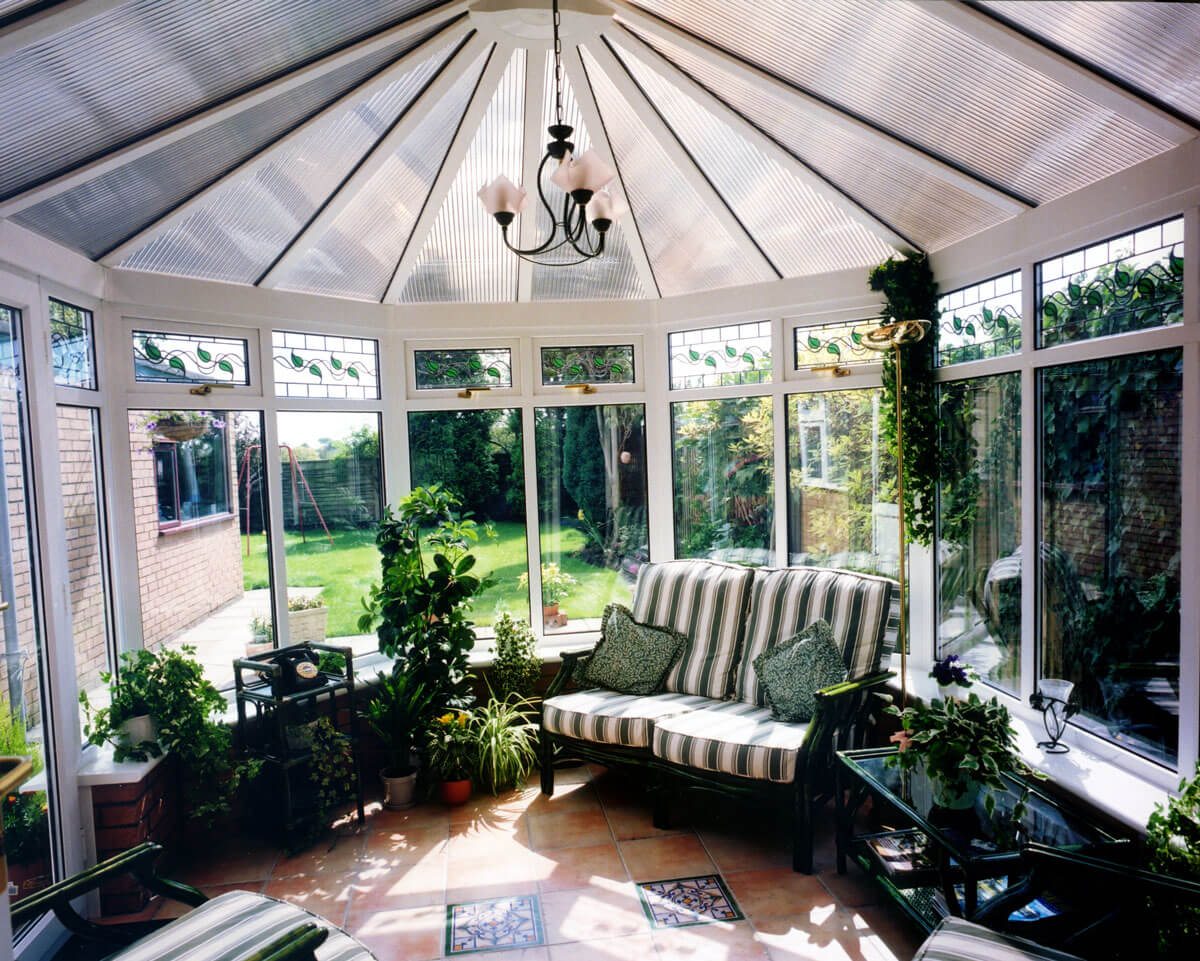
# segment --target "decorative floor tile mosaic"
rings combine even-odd
[[[445,952],[447,956],[512,948],[536,946],[545,944],[540,908],[536,895],[511,897],[448,905],[447,911]]]
[[[655,928],[666,928],[738,920],[744,917],[719,875],[647,882],[637,885],[646,915]]]

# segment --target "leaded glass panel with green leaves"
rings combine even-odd
[[[725,326],[673,332],[668,337],[670,384],[672,390],[766,383],[771,381],[773,368],[772,358],[771,325],[769,320]]]
[[[246,339],[200,336],[188,334],[135,330],[131,332],[135,379],[139,383],[165,383],[196,384],[217,383],[235,385],[249,385]]]
[[[587,345],[575,347],[541,347],[540,352],[542,384],[546,386],[562,386],[578,384],[632,384],[635,378],[634,367],[634,349],[632,345]]]
[[[1018,352],[1021,345],[1021,272],[1017,270],[980,283],[951,292],[939,298],[938,307],[940,315],[937,332],[937,366],[943,366],[988,358],[1004,356]]]
[[[513,385],[511,350],[507,348],[454,348],[450,349],[419,349],[414,351],[415,389],[422,390],[481,388],[509,388]]]
[[[1040,347],[1182,323],[1184,252],[1182,217],[1177,217],[1045,261],[1036,266]]]
[[[378,370],[378,345],[377,340],[286,331],[273,331],[275,396],[328,399],[374,400],[380,397]]]
[[[880,354],[863,344],[863,333],[882,324],[881,318],[871,318],[865,320],[798,326],[794,330],[794,365],[796,370],[832,366],[850,367],[880,362]]]

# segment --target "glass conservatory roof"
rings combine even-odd
[[[81,0],[57,5],[0,2],[0,181],[0,215],[112,267],[391,303],[653,298],[871,265],[895,252],[934,251],[1191,140],[1200,128],[1200,5],[1066,2],[881,2],[866,0],[562,0],[563,109],[579,152],[592,147],[619,172],[611,188],[623,213],[609,234],[605,256],[577,266],[532,266],[509,253],[474,193],[499,173],[532,189],[555,107],[549,0],[235,0],[213,5],[179,0]],[[532,203],[509,233],[526,246],[549,231],[550,216]],[[562,198],[546,177],[547,197]]]

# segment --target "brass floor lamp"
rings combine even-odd
[[[900,621],[897,641],[901,656],[902,710],[907,707],[907,594],[906,571],[906,536],[904,494],[904,463],[901,346],[923,341],[930,326],[929,320],[900,320],[872,329],[862,335],[862,344],[870,349],[882,352],[892,350],[895,357],[896,379],[895,401],[896,406],[898,511],[899,533],[899,591]]]

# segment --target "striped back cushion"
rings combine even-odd
[[[887,623],[893,582],[884,578],[811,567],[772,569],[758,569],[755,574],[746,629],[744,651],[740,661],[735,696],[739,701],[766,706],[765,693],[752,664],[759,655],[785,641],[817,619],[822,618],[828,622],[841,648],[850,680],[876,672],[882,659],[884,634]]]
[[[723,699],[728,691],[741,639],[745,612],[753,569],[703,560],[678,560],[661,563],[644,564],[639,570],[633,609],[635,619],[641,623],[667,627],[683,634],[689,639],[683,655],[668,674],[665,683],[665,691]]]

